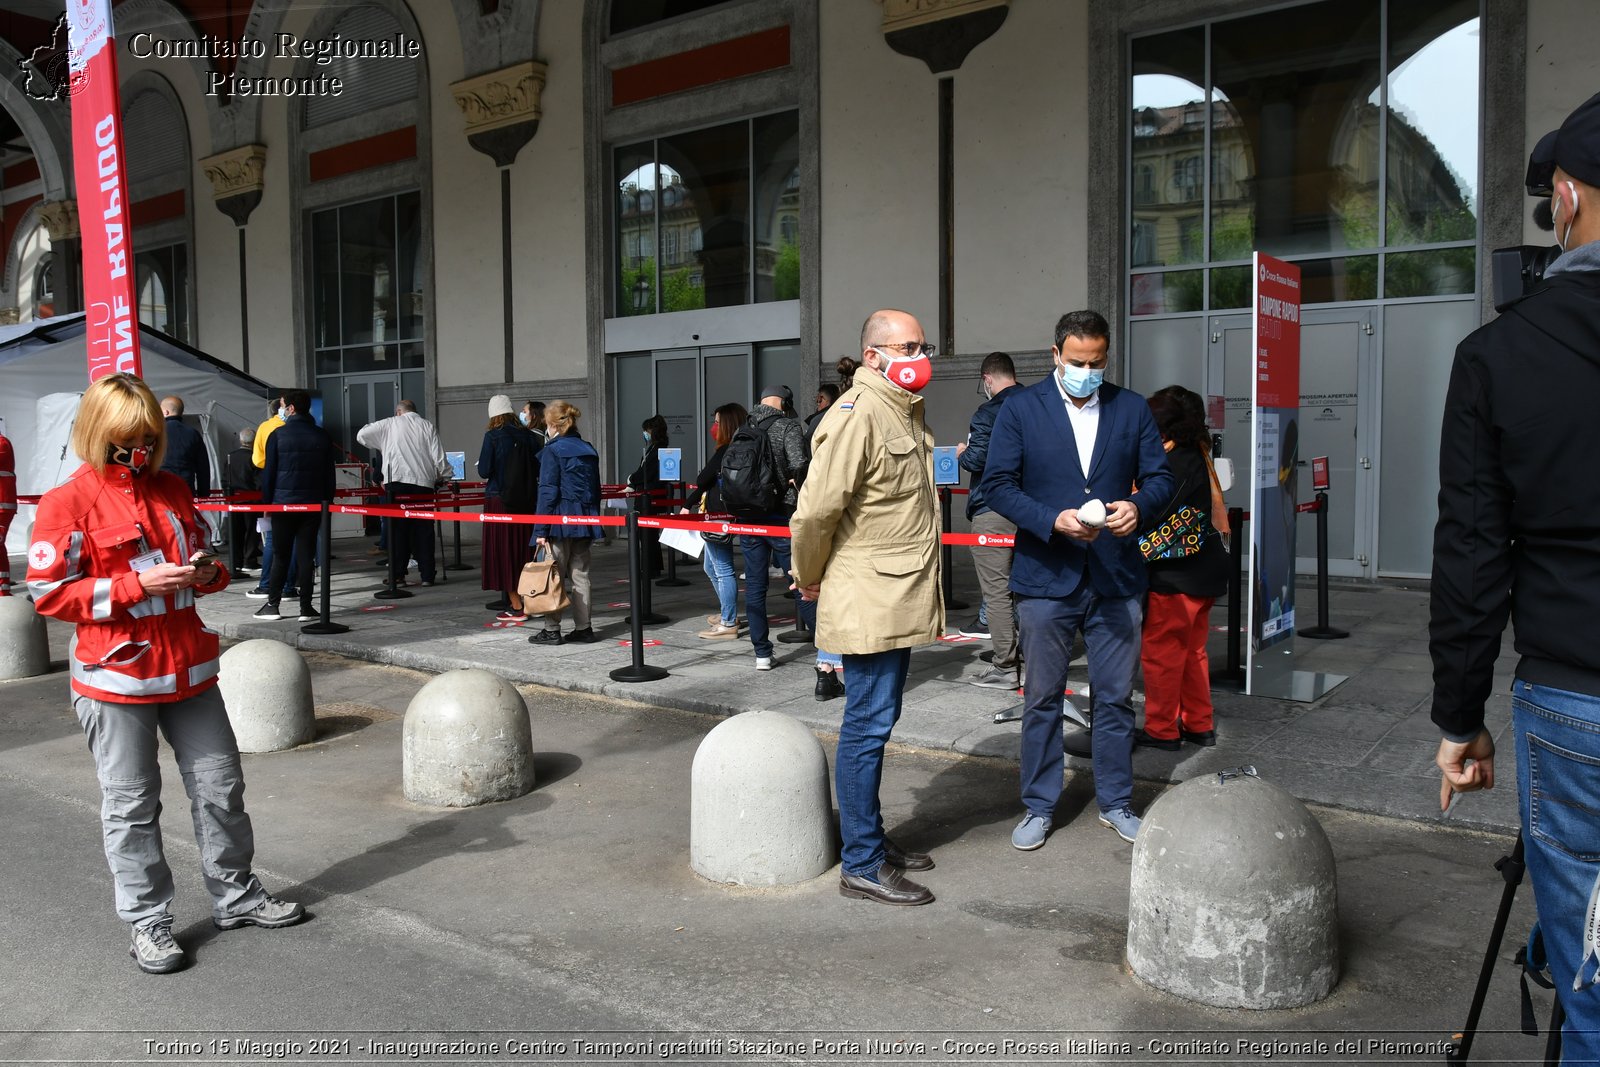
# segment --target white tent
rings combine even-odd
[[[61,483],[81,462],[67,444],[80,395],[88,383],[84,315],[77,313],[0,328],[0,419],[16,453],[18,494],[38,495]],[[141,324],[140,330],[143,376],[157,396],[178,395],[185,401],[185,421],[202,432],[211,459],[213,488],[220,488],[225,455],[238,444],[238,430],[255,426],[265,418],[270,386],[208,355]],[[17,556],[26,550],[34,508],[23,505],[9,532],[6,547]]]

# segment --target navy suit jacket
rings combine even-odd
[[[1075,438],[1054,373],[1040,382],[1010,395],[999,411],[990,439],[981,486],[986,504],[1018,526],[1009,588],[1020,595],[1058,597],[1071,596],[1086,579],[1102,596],[1140,596],[1147,588],[1146,568],[1138,547],[1137,533],[1118,538],[1105,531],[1088,545],[1053,531],[1058,514],[1097,497],[1107,504],[1131,498],[1140,510],[1139,530],[1170,503],[1175,487],[1158,430],[1143,396],[1109,383],[1099,388],[1100,415],[1088,477],[1081,471]]]

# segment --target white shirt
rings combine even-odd
[[[415,412],[406,413],[365,425],[357,434],[358,443],[382,453],[384,481],[424,486],[433,486],[451,478],[452,474],[434,426]]]
[[[1081,468],[1087,482],[1092,460],[1100,416],[1098,388],[1080,408],[1065,390],[1061,383],[1059,374],[1051,373],[1063,399],[1075,439]]]

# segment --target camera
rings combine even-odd
[[[1491,267],[1494,302],[1497,311],[1502,311],[1540,284],[1548,267],[1562,252],[1558,245],[1542,246],[1522,245],[1493,250],[1491,254]]]

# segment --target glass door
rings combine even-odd
[[[400,374],[345,375],[338,390],[324,390],[325,427],[338,445],[347,453],[366,463],[372,463],[370,451],[355,440],[360,429],[372,422],[392,416],[397,402],[401,397]]]
[[[1371,403],[1373,312],[1368,308],[1304,310],[1301,331],[1300,414],[1296,447],[1300,477],[1298,498],[1303,504],[1315,499],[1310,480],[1312,457],[1328,456],[1330,473],[1329,538],[1330,574],[1351,577],[1375,577],[1373,560],[1376,478],[1372,459],[1376,414]],[[1252,359],[1250,318],[1247,314],[1211,318],[1207,393],[1213,414],[1222,407],[1217,455],[1231,457],[1235,466],[1234,486],[1224,496],[1229,506],[1250,510],[1250,465]],[[1298,574],[1315,575],[1316,517],[1306,513],[1296,524]]]

